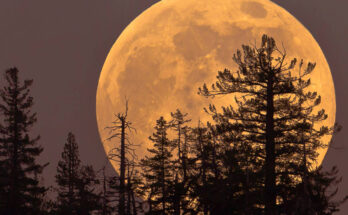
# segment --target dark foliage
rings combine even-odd
[[[45,165],[38,164],[36,160],[44,149],[38,144],[39,136],[32,138],[29,132],[37,120],[36,113],[32,113],[31,109],[33,105],[33,97],[30,96],[30,88],[33,82],[32,80],[25,80],[22,84],[19,78],[17,68],[11,68],[6,71],[4,76],[6,84],[0,91],[0,96],[1,100],[0,107],[2,118],[0,129],[0,165],[1,171],[0,180],[1,186],[0,191],[1,199],[0,208],[1,214],[21,215],[30,214],[42,214],[41,205],[42,199],[47,189],[39,184],[39,179]]]
[[[96,174],[91,166],[81,166],[79,157],[78,146],[75,137],[71,132],[68,135],[67,141],[64,146],[64,149],[62,153],[62,159],[58,163],[57,171],[56,180],[58,187],[58,202],[56,210],[58,214],[81,215],[89,215],[94,211],[100,209],[100,204],[99,195],[95,194],[96,186],[99,182],[96,178]]]
[[[158,119],[155,127],[155,132],[149,138],[154,144],[153,148],[147,149],[150,155],[141,160],[141,163],[144,170],[142,174],[145,180],[145,185],[144,187],[149,194],[148,196],[148,200],[150,207],[149,214],[169,214],[173,213],[173,201],[170,201],[171,188],[173,187],[174,174],[172,166],[173,166],[172,157],[172,151],[174,146],[167,136],[167,131],[169,126],[166,120],[162,117]]]
[[[225,70],[218,72],[216,83],[209,88],[204,84],[198,93],[209,98],[221,95],[231,95],[235,98],[219,111],[212,103],[205,111],[212,116],[212,122],[203,123],[199,121],[197,126],[193,126],[187,114],[177,109],[168,121],[163,117],[159,118],[149,139],[153,144],[145,157],[138,163],[134,148],[135,144],[129,141],[128,136],[134,128],[128,118],[128,100],[125,112],[116,114],[111,126],[107,127],[110,132],[109,140],[120,139],[120,145],[108,152],[108,158],[119,164],[118,175],[110,177],[105,174],[105,167],[95,173],[92,166],[81,164],[77,143],[73,134],[69,133],[57,169],[56,179],[58,196],[57,200],[49,200],[45,197],[46,189],[39,185],[39,178],[44,166],[36,163],[35,159],[44,150],[36,144],[40,137],[30,138],[29,132],[36,119],[36,115],[30,112],[34,99],[28,95],[32,81],[19,82],[17,68],[7,70],[5,76],[7,85],[0,91],[2,120],[0,126],[0,214],[12,215],[23,214],[45,214],[84,215],[96,214],[109,215],[115,214],[132,215],[142,214],[205,215],[257,215],[261,214],[274,215],[278,214],[297,215],[329,215],[339,211],[340,207],[348,198],[340,200],[335,199],[341,179],[335,166],[328,172],[316,166],[319,149],[328,147],[330,143],[323,142],[325,136],[334,134],[338,129],[336,125],[332,127],[322,126],[327,118],[325,111],[318,108],[321,102],[321,96],[309,90],[310,83],[309,75],[315,70],[315,64],[309,62],[305,67],[302,59],[298,64],[297,59],[287,60],[286,51],[278,48],[273,38],[263,35],[260,47],[244,45],[236,53],[233,58],[238,67],[236,71]]]
[[[222,108],[222,113],[218,112],[214,105],[210,105],[209,110],[217,124],[217,129],[223,136],[223,141],[237,149],[241,150],[242,160],[249,164],[242,167],[244,173],[250,174],[250,168],[253,174],[263,173],[261,177],[263,180],[254,184],[253,191],[259,193],[259,198],[250,203],[254,209],[264,208],[265,214],[277,214],[282,206],[282,202],[286,202],[293,191],[318,156],[317,149],[328,146],[321,141],[323,136],[332,133],[334,129],[324,126],[316,127],[317,123],[324,121],[327,117],[324,110],[313,111],[315,107],[319,105],[321,100],[317,93],[306,90],[310,84],[310,79],[305,79],[315,69],[315,64],[309,63],[304,70],[302,60],[299,65],[298,72],[295,71],[296,59],[286,62],[286,52],[278,49],[273,38],[263,35],[260,48],[243,45],[242,51],[238,50],[233,58],[239,68],[236,72],[232,72],[226,69],[217,76],[218,81],[209,90],[205,84],[199,91],[201,95],[208,96],[225,95],[230,94],[235,95],[235,101],[230,106]]]

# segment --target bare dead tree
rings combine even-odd
[[[131,143],[129,140],[128,132],[129,134],[133,131],[137,131],[132,126],[130,121],[128,121],[128,101],[126,98],[125,112],[115,114],[115,120],[113,121],[111,126],[106,127],[110,133],[110,137],[107,138],[108,142],[115,138],[120,138],[120,146],[114,148],[109,151],[108,155],[109,159],[117,162],[120,164],[119,171],[119,198],[118,211],[120,215],[126,215],[125,209],[126,211],[125,204],[125,194],[126,188],[125,190],[126,179],[125,175],[127,162],[127,155],[133,158],[136,157],[134,148],[135,144]]]

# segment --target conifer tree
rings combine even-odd
[[[284,206],[283,212],[290,215],[294,214],[313,215],[330,215],[335,213],[339,211],[339,206],[345,202],[348,198],[346,195],[342,200],[338,200],[335,197],[338,191],[338,185],[342,179],[338,177],[338,171],[337,167],[333,167],[330,171],[324,171],[321,165],[319,168],[314,170],[307,173],[307,182],[303,181],[294,188],[294,193],[289,199]]]
[[[210,185],[211,189],[210,193],[221,193],[221,199],[219,196],[209,195],[212,199],[211,203],[211,214],[219,214],[225,211],[231,214],[258,214],[262,213],[259,207],[254,207],[257,205],[261,205],[262,203],[260,196],[264,193],[258,188],[262,187],[263,181],[262,163],[259,157],[259,149],[253,147],[253,143],[251,142],[241,141],[242,137],[244,134],[236,129],[223,114],[218,113],[215,107],[211,107],[212,115],[215,122],[215,126],[208,122],[209,134],[209,138],[212,145],[206,148],[211,152],[211,167],[214,176],[210,179],[214,182]]]
[[[77,214],[78,206],[78,189],[77,185],[80,179],[80,175],[81,162],[79,156],[78,145],[75,138],[74,134],[70,132],[68,134],[67,140],[64,146],[64,149],[61,155],[61,159],[58,163],[56,179],[58,186],[58,192],[59,210],[61,214]]]
[[[176,173],[174,183],[172,200],[175,204],[174,209],[174,214],[180,214],[182,210],[184,214],[188,206],[189,201],[188,196],[188,177],[190,168],[189,161],[189,156],[188,158],[190,152],[188,143],[190,134],[190,129],[186,124],[192,120],[187,119],[187,113],[183,114],[178,108],[175,113],[171,113],[172,120],[169,123],[172,129],[175,133],[176,138],[172,140],[176,148],[177,152],[177,156],[174,162],[175,163]]]
[[[339,200],[335,197],[338,191],[338,185],[342,180],[342,178],[338,177],[339,170],[334,166],[331,170],[327,171],[323,170],[322,166],[321,166],[315,170],[308,173],[308,183],[305,185],[308,186],[308,190],[311,202],[311,206],[310,210],[315,213],[312,214],[330,215],[340,211],[339,207],[348,200],[348,194],[343,199]],[[301,188],[301,185],[297,186]]]
[[[235,103],[223,108],[221,114],[217,114],[216,108],[212,105],[208,109],[217,117],[224,118],[228,128],[242,135],[236,135],[232,142],[247,144],[254,154],[261,165],[264,176],[263,188],[264,192],[263,204],[267,215],[274,215],[278,213],[280,205],[276,204],[283,197],[282,192],[290,192],[303,172],[300,167],[303,163],[301,158],[304,151],[303,143],[312,144],[306,147],[308,165],[315,160],[317,156],[316,149],[326,146],[321,141],[321,137],[330,134],[333,128],[323,126],[318,129],[309,126],[305,118],[311,118],[311,123],[321,122],[327,118],[324,110],[312,111],[320,102],[320,97],[314,92],[305,91],[310,84],[310,79],[303,80],[315,69],[315,64],[309,63],[301,74],[294,72],[297,62],[296,58],[286,63],[286,52],[278,49],[273,38],[263,35],[260,48],[242,45],[242,53],[239,49],[233,58],[239,67],[237,71],[232,72],[227,69],[218,73],[217,81],[209,90],[205,84],[198,92],[205,96],[235,94]],[[301,139],[299,133],[303,134],[308,140]],[[306,104],[302,109],[299,103]],[[303,67],[301,62],[300,69]],[[313,134],[308,135],[309,131]]]
[[[77,192],[77,204],[78,202],[77,210],[77,214],[82,215],[89,215],[96,211],[101,209],[100,199],[100,195],[96,193],[96,189],[100,181],[96,178],[96,174],[92,166],[88,165],[87,165],[80,167],[79,176],[76,184]]]
[[[338,170],[335,166],[329,171],[324,171],[321,165],[316,169],[313,168],[317,154],[316,149],[326,146],[321,141],[322,136],[329,133],[333,134],[341,130],[341,126],[336,125],[332,128],[322,127],[319,129],[315,128],[316,123],[321,122],[326,120],[327,116],[322,109],[318,114],[313,114],[312,111],[316,106],[320,104],[320,96],[318,99],[316,93],[305,93],[305,89],[309,86],[309,81],[303,80],[302,71],[303,60],[302,62],[301,60],[299,72],[298,89],[298,95],[299,119],[298,128],[296,132],[298,137],[298,143],[302,148],[301,152],[297,152],[297,159],[302,160],[298,166],[293,165],[295,174],[301,179],[301,183],[292,186],[294,192],[289,192],[282,195],[288,195],[288,199],[283,197],[285,211],[290,214],[304,214],[308,215],[323,214],[332,214],[339,211],[339,206],[347,200],[347,196],[341,200],[333,200],[338,190],[337,186],[341,180],[338,176]],[[313,100],[317,100],[309,106],[307,100]],[[334,190],[331,192],[327,191],[330,188]]]
[[[210,176],[211,171],[210,164],[210,147],[209,149],[210,143],[210,137],[208,133],[208,128],[204,126],[199,122],[197,127],[193,129],[193,139],[195,142],[193,148],[193,152],[195,156],[195,167],[197,171],[195,175],[193,176],[194,186],[195,193],[192,195],[196,196],[198,203],[196,210],[202,211],[204,215],[207,215],[209,212],[209,195],[211,195],[208,188],[209,184],[208,180]]]
[[[203,214],[240,214],[238,208],[243,207],[242,201],[238,202],[241,198],[240,196],[242,191],[239,185],[243,182],[242,174],[243,172],[240,167],[240,162],[237,155],[241,152],[233,149],[222,141],[222,138],[217,136],[217,132],[215,127],[208,122],[206,127],[200,122],[197,127],[193,128],[192,137],[193,159],[195,162],[195,167],[190,171],[194,172],[190,179],[193,185],[191,195],[196,199],[197,205],[196,211],[199,211]]]
[[[2,203],[0,209],[2,214],[20,215],[31,214],[41,214],[40,208],[37,207],[47,189],[40,185],[38,179],[46,165],[38,164],[36,159],[42,153],[43,149],[38,143],[40,136],[32,137],[29,132],[37,120],[36,113],[32,113],[31,109],[33,105],[33,98],[30,94],[30,88],[33,82],[32,80],[26,80],[22,83],[19,78],[17,67],[6,70],[4,77],[6,84],[0,91],[0,109],[3,121],[1,122],[0,133],[0,144],[1,186],[0,190]]]
[[[57,210],[58,214],[81,215],[88,215],[101,208],[100,199],[100,195],[96,193],[96,187],[100,181],[96,178],[96,174],[91,165],[82,165],[79,156],[78,145],[76,141],[74,133],[69,132],[63,151],[61,155],[61,159],[58,163],[57,169],[56,180],[58,187],[58,199]]]
[[[172,157],[173,143],[169,140],[167,136],[167,132],[169,125],[166,120],[161,116],[157,121],[155,128],[155,132],[149,138],[154,144],[153,148],[147,149],[150,155],[141,160],[141,164],[144,170],[142,174],[145,180],[145,188],[149,193],[149,197],[150,209],[149,214],[169,214],[173,212],[173,207],[171,202],[168,197],[171,192],[173,175],[172,166]]]

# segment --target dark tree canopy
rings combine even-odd
[[[182,113],[178,108],[175,113],[171,113],[171,120],[169,123],[170,127],[173,131],[176,137],[172,140],[173,146],[175,149],[173,153],[176,152],[176,159],[173,160],[175,169],[175,179],[172,190],[171,196],[170,196],[173,202],[173,214],[178,214],[185,213],[189,210],[189,206],[190,200],[188,195],[189,183],[189,178],[192,166],[190,160],[189,156],[191,151],[189,147],[190,135],[191,130],[187,125],[191,120],[187,118],[188,114],[186,113]]]
[[[78,190],[77,186],[79,178],[79,172],[81,167],[80,164],[81,162],[79,158],[78,146],[74,135],[70,132],[68,135],[66,143],[65,142],[63,151],[61,155],[61,159],[58,163],[56,179],[59,191],[58,190],[59,206],[59,210],[63,213],[71,212],[72,214],[76,213],[77,207]]]
[[[96,193],[96,185],[99,184],[92,166],[88,166],[82,165],[79,156],[78,145],[74,135],[70,132],[68,135],[61,157],[61,159],[58,163],[56,179],[58,187],[58,199],[57,212],[58,214],[85,215],[91,214],[95,210],[99,209],[100,205],[99,194]]]
[[[37,163],[37,159],[40,155],[43,149],[38,143],[40,136],[32,137],[29,132],[37,120],[36,114],[31,111],[33,104],[33,98],[30,94],[30,88],[33,82],[32,80],[24,80],[22,83],[19,78],[19,72],[17,68],[7,69],[4,75],[6,85],[0,91],[0,109],[2,121],[0,125],[0,137],[1,143],[0,147],[1,189],[1,200],[0,209],[2,214],[20,215],[29,214],[41,214],[40,207],[43,196],[47,190],[39,184],[39,178],[45,166]]]
[[[233,94],[236,100],[230,102],[230,106],[222,107],[222,113],[218,112],[214,105],[210,105],[209,110],[217,124],[217,128],[224,135],[225,141],[234,146],[243,145],[249,152],[244,151],[243,156],[252,153],[253,162],[249,164],[254,170],[263,172],[263,185],[264,189],[263,202],[266,214],[273,215],[279,213],[279,203],[288,201],[289,194],[299,182],[298,181],[315,161],[318,155],[317,150],[329,144],[322,142],[322,137],[332,133],[333,129],[325,126],[318,128],[314,125],[326,120],[327,116],[324,110],[314,110],[321,102],[320,96],[315,92],[307,91],[311,81],[308,77],[314,70],[316,64],[310,63],[304,68],[302,60],[297,68],[297,58],[287,62],[285,50],[278,49],[273,38],[263,35],[260,47],[242,46],[242,51],[238,50],[233,58],[239,69],[233,72],[227,69],[218,72],[217,81],[210,89],[204,84],[199,93],[205,96],[211,96]],[[247,162],[250,157],[243,157]]]
[[[321,97],[316,92],[312,92],[310,76],[315,70],[315,63],[306,63],[302,60],[292,59],[288,60],[286,50],[278,48],[273,38],[263,34],[260,46],[244,45],[232,57],[238,67],[233,72],[227,69],[218,72],[216,82],[209,87],[204,83],[198,94],[208,97],[226,95],[228,105],[217,109],[213,103],[204,111],[212,117],[212,121],[192,123],[189,115],[178,109],[171,113],[168,121],[163,117],[159,118],[148,141],[152,144],[144,158],[138,161],[134,148],[138,143],[131,142],[129,136],[134,129],[128,118],[128,100],[124,112],[119,112],[108,127],[110,134],[108,140],[118,139],[120,144],[108,152],[108,158],[119,164],[119,168],[113,176],[108,176],[104,167],[96,172],[91,165],[84,165],[80,160],[78,146],[74,134],[69,133],[58,163],[56,177],[57,187],[51,189],[57,192],[57,198],[50,200],[45,187],[40,184],[40,178],[45,165],[38,164],[36,160],[44,149],[38,144],[39,136],[33,138],[30,132],[36,121],[36,113],[32,113],[33,99],[30,95],[31,80],[20,81],[16,67],[5,71],[5,85],[0,92],[0,215],[90,215],[94,214],[111,215],[165,214],[182,215],[274,215],[278,214],[297,215],[330,215],[338,212],[340,207],[348,198],[337,200],[336,196],[341,179],[335,166],[329,172],[321,166],[317,167],[318,150],[331,145],[322,138],[339,130],[339,126],[325,126],[327,117],[325,110],[320,109]]]
[[[171,192],[170,188],[172,187],[173,173],[172,169],[173,164],[171,159],[173,156],[172,154],[173,146],[172,142],[168,139],[167,132],[169,126],[166,120],[161,116],[157,121],[153,135],[149,137],[150,141],[154,143],[153,148],[147,149],[150,155],[145,157],[141,162],[144,169],[143,174],[145,181],[145,189],[149,192],[149,196],[148,200],[150,205],[150,214],[167,214],[171,212],[172,207],[171,203],[168,198]]]

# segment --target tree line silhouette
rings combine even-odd
[[[322,98],[315,92],[310,92],[310,74],[315,70],[315,64],[295,60],[287,61],[286,51],[278,48],[273,38],[263,35],[260,47],[245,45],[232,56],[239,69],[233,72],[227,69],[218,72],[217,81],[209,87],[205,84],[197,90],[200,95],[213,98],[222,95],[234,95],[234,101],[219,110],[212,104],[204,110],[212,117],[210,122],[192,122],[188,114],[177,109],[168,120],[161,116],[157,121],[149,141],[153,143],[147,154],[139,161],[136,154],[136,144],[127,139],[134,128],[128,118],[128,102],[126,102],[126,110],[115,115],[115,119],[107,128],[110,132],[109,141],[119,141],[119,146],[108,152],[108,158],[119,164],[118,175],[108,176],[104,167],[96,172],[92,166],[82,164],[79,158],[78,145],[74,135],[69,133],[62,152],[55,177],[56,183],[53,189],[58,197],[52,201],[47,196],[49,187],[44,187],[40,181],[42,172],[48,164],[38,164],[37,159],[43,150],[38,142],[40,137],[32,137],[29,132],[36,121],[36,113],[32,113],[33,98],[30,94],[31,80],[19,81],[17,68],[8,69],[4,75],[6,84],[0,91],[0,109],[1,113],[0,134],[0,214],[9,215],[42,215],[46,214],[81,215],[99,214],[106,215],[166,214],[241,215],[263,214],[270,215],[282,214],[293,215],[328,215],[339,211],[339,206],[346,201],[348,197],[338,200],[335,196],[341,179],[335,166],[329,171],[315,167],[319,149],[327,148],[330,143],[323,142],[323,136],[335,134],[340,128],[336,125],[332,127],[323,125],[327,117],[325,110],[317,108]]]

